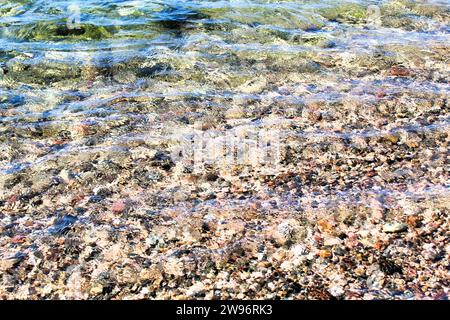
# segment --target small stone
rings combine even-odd
[[[336,237],[326,237],[324,240],[324,246],[333,246],[338,245],[342,243],[342,240]]]
[[[203,283],[199,282],[197,282],[194,284],[189,288],[187,290],[186,294],[190,297],[195,297],[199,294],[203,293],[205,291],[205,287]]]
[[[22,235],[17,235],[15,236],[11,239],[11,241],[12,243],[17,244],[24,243],[26,241],[26,237]]]
[[[308,291],[308,299],[321,300],[335,300],[336,298],[328,291],[322,288],[309,288]]]
[[[382,89],[381,89],[376,92],[376,96],[379,100],[380,99],[386,96],[386,92]]]
[[[338,245],[334,247],[333,252],[336,256],[343,256],[348,252],[344,249],[346,248],[340,245]]]
[[[324,219],[320,219],[322,220],[318,220],[317,223],[318,226],[320,231],[324,233],[331,233],[333,229],[333,226],[328,220]]]
[[[103,285],[99,283],[97,283],[93,285],[90,289],[90,294],[94,295],[98,295],[102,293],[103,291]]]
[[[333,286],[329,288],[329,292],[335,297],[340,297],[344,295],[345,293],[344,289],[340,286]]]
[[[408,147],[413,148],[417,148],[419,145],[419,141],[415,140],[407,140],[405,143]]]
[[[421,217],[420,217],[416,215],[412,215],[407,218],[407,222],[410,227],[415,228],[419,227],[421,223]]]
[[[114,213],[123,213],[126,209],[127,207],[124,201],[122,200],[120,200],[116,202],[111,206],[111,211]]]
[[[11,259],[1,259],[0,262],[0,271],[6,271],[10,269],[14,266],[15,261]]]
[[[80,136],[83,137],[93,134],[95,132],[93,126],[89,125],[91,124],[82,123],[77,125],[76,125],[74,129],[75,133]]]
[[[50,233],[54,235],[62,235],[69,231],[72,225],[77,221],[77,217],[70,215],[65,215],[55,221],[53,226],[49,229],[49,233]]]
[[[25,259],[27,255],[21,252],[17,252],[17,253],[11,256],[4,258],[5,259],[0,258],[0,271],[6,271],[14,267],[19,263]]]
[[[393,222],[395,223],[388,223],[383,226],[383,231],[386,233],[398,233],[406,231],[408,227],[407,226],[407,225],[403,223],[399,223]]]
[[[68,170],[64,169],[62,170],[61,171],[59,175],[64,182],[68,183],[71,179],[72,178],[71,174]]]
[[[322,120],[322,115],[320,111],[316,110],[311,108],[312,109],[308,109],[303,113],[309,121],[313,122],[317,122],[321,120]]]
[[[275,229],[273,233],[273,236],[276,241],[280,244],[284,244],[287,242],[291,241],[298,236],[301,236],[302,232],[298,222],[296,220],[292,219],[288,219],[280,223]]]
[[[400,139],[400,138],[397,134],[389,133],[387,134],[383,137],[391,142],[391,143],[396,144]]]
[[[390,69],[389,74],[392,76],[407,77],[411,75],[411,71],[407,68],[400,66],[395,66]]]
[[[372,199],[370,200],[369,200],[372,216],[372,218],[376,220],[380,220],[384,218],[385,214],[385,209],[382,204],[378,199]]]
[[[297,257],[304,255],[307,253],[307,250],[305,246],[301,245],[295,245],[291,250],[292,254]]]
[[[396,273],[402,274],[403,272],[401,267],[396,264],[391,260],[386,259],[388,258],[382,257],[381,257],[379,261],[380,270],[386,274],[387,275],[392,275]]]
[[[267,84],[267,80],[263,77],[259,77],[248,81],[242,85],[237,88],[237,90],[247,94],[254,93],[260,93],[265,88]]]
[[[356,275],[359,275],[357,276],[361,277],[365,275],[365,270],[363,266],[358,266],[354,271]]]
[[[281,269],[287,271],[291,271],[293,268],[293,264],[289,261],[284,261],[280,266]]]
[[[428,244],[424,244],[423,247],[422,255],[426,260],[435,261],[440,255],[440,250],[432,243],[426,243]]]
[[[240,119],[245,117],[245,114],[241,107],[232,107],[232,108],[226,111],[225,116],[226,119]]]
[[[383,286],[385,281],[385,276],[383,272],[381,271],[376,271],[369,276],[366,282],[369,290],[378,290],[382,289]]]
[[[110,189],[106,187],[102,186],[101,186],[93,189],[94,194],[98,196],[107,197],[111,195],[112,193]]]

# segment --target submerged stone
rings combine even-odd
[[[15,107],[19,106],[23,104],[25,100],[23,96],[19,95],[11,94],[2,94],[0,91],[0,109],[7,108]]]
[[[320,14],[325,18],[329,20],[348,23],[352,23],[363,22],[367,17],[368,13],[367,8],[359,4],[355,3],[344,3],[338,6],[334,5],[324,9],[319,10]]]
[[[203,19],[207,17],[206,15],[196,11],[180,6],[174,6],[157,12],[156,16],[152,20],[162,27],[167,29],[176,31],[188,27],[191,22],[198,20]]]
[[[81,21],[74,28],[67,26],[63,2],[19,1],[25,5],[13,14],[17,1],[0,1],[0,12],[8,12],[0,20],[0,245],[0,297],[7,299],[335,299],[377,299],[434,298],[444,296],[448,265],[446,257],[448,194],[448,46],[444,7],[421,14],[416,0],[376,2],[382,13],[381,25],[370,24],[367,0],[279,1],[180,1],[170,7],[167,1],[80,1]],[[14,257],[18,252],[30,253],[28,258]],[[391,16],[398,20],[387,29]]]
[[[408,226],[406,224],[402,223],[397,223],[393,222],[395,223],[388,223],[383,226],[383,231],[387,233],[399,233],[407,230],[408,228]]]
[[[113,34],[111,28],[107,28],[103,26],[99,26],[91,24],[81,24],[70,27],[68,26],[66,21],[63,21],[54,23],[46,22],[38,22],[37,24],[29,25],[24,25],[17,28],[12,28],[13,32],[18,38],[31,41],[76,41],[109,39]]]
[[[77,220],[78,219],[74,216],[70,215],[66,215],[56,220],[53,226],[49,229],[49,233],[53,235],[62,235],[68,231],[71,227]]]

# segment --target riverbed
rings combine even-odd
[[[314,0],[296,1],[244,0],[226,1],[136,1],[94,0],[78,1],[0,0],[0,299],[449,299],[449,107],[450,5],[448,1],[357,1]]]

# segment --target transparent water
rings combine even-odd
[[[51,221],[55,211],[63,207],[73,213],[76,205],[64,205],[65,199],[81,193],[90,198],[98,187],[115,185],[114,191],[97,204],[84,203],[86,224],[93,212],[104,211],[118,198],[130,197],[140,203],[137,210],[181,210],[174,227],[183,230],[186,219],[202,210],[241,210],[264,198],[262,210],[275,217],[279,212],[315,209],[332,214],[342,207],[371,209],[373,197],[394,217],[428,206],[448,212],[449,186],[448,164],[450,3],[446,1],[379,0],[369,1],[300,0],[294,1],[184,1],[68,1],[0,0],[0,201],[9,210],[30,214],[37,209],[40,221]],[[223,134],[228,131],[238,132],[240,128],[258,132],[262,129],[279,132],[283,142],[283,161],[274,176],[280,185],[263,181],[258,170],[230,167],[219,160],[211,165],[211,170],[238,191],[227,191],[223,201],[211,199],[207,192],[219,194],[225,187],[214,182],[185,180],[192,172],[177,163],[168,172],[165,168],[167,158],[153,156],[156,151],[171,156],[185,136],[194,130]],[[301,187],[293,190],[291,180],[278,177],[287,171],[295,172]],[[16,207],[9,208],[11,196],[26,199]],[[36,226],[32,232],[38,239],[45,228]],[[48,198],[43,205],[32,205],[35,198]],[[194,196],[178,197],[173,194],[186,190]],[[150,195],[162,197],[150,204]],[[269,203],[271,199],[278,203],[276,208]]]

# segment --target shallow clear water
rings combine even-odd
[[[50,221],[62,206],[70,213],[93,221],[97,212],[106,212],[114,200],[130,197],[139,204],[137,211],[181,210],[173,229],[182,230],[187,216],[217,209],[233,211],[249,207],[256,201],[263,201],[262,210],[270,219],[299,211],[335,213],[345,206],[356,213],[373,207],[373,199],[394,218],[426,206],[447,212],[449,197],[449,173],[448,169],[450,1],[375,0],[371,1],[346,0],[276,1],[239,0],[233,1],[62,1],[0,1],[0,205],[19,214],[37,214],[42,221]],[[219,157],[205,170],[220,178],[216,181],[193,171],[189,158],[175,161],[174,156],[185,139],[195,131],[227,138],[227,132],[240,141],[251,140],[248,133],[265,131],[280,134],[282,154],[275,173],[267,174],[251,166],[231,165]],[[82,212],[73,201],[81,194],[87,199]],[[113,190],[105,196],[98,197],[97,191],[105,186]],[[11,198],[23,202],[10,208]],[[46,228],[39,226],[30,231],[38,233]],[[225,247],[231,247],[239,241],[231,240]]]
[[[277,100],[295,107],[306,98],[337,101],[346,95],[369,99],[370,91],[382,87],[392,91],[412,90],[431,94],[448,93],[446,51],[449,38],[448,16],[450,7],[447,1],[428,1],[424,4],[412,1],[142,1],[2,1],[0,5],[0,60],[3,70],[0,85],[3,130],[14,130],[31,125],[60,126],[70,130],[76,123],[84,121],[103,121],[109,117],[129,117],[132,113],[102,105],[104,97],[126,95],[173,99],[180,97],[185,101],[192,98],[215,100],[217,108],[227,108],[226,101],[241,96],[259,101],[271,95],[278,95]],[[436,64],[429,68],[441,72],[438,81],[395,82],[390,79],[375,79],[371,74],[395,64],[423,64]],[[304,85],[300,92],[288,95],[289,87],[283,94],[280,81],[288,74],[294,83]],[[258,86],[243,91],[242,85],[259,76],[274,78],[258,91]],[[2,170],[17,166],[26,159],[20,157],[2,161]],[[367,72],[366,76],[360,77],[357,72]],[[144,115],[135,112],[136,120]],[[327,67],[328,62],[336,66]]]

